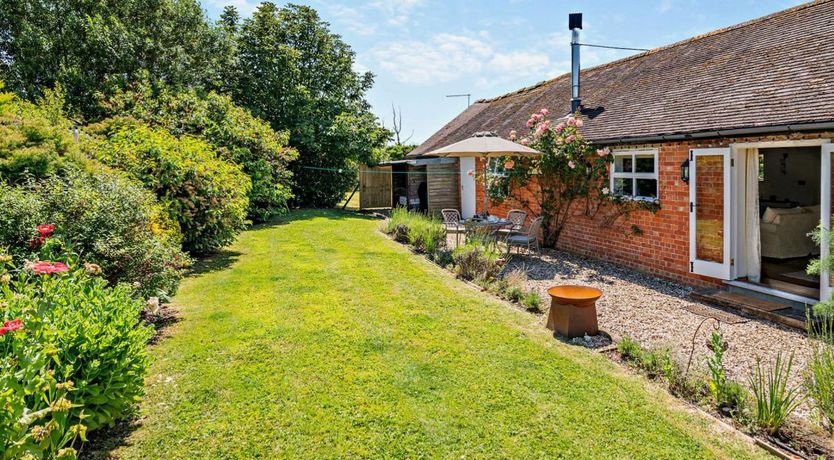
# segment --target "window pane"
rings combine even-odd
[[[657,179],[636,179],[636,196],[651,198],[657,198]],[[639,159],[638,162],[639,165]]]
[[[633,196],[633,180],[629,178],[614,178],[614,193],[618,195]]]
[[[636,155],[636,159],[635,172],[640,173],[654,173],[654,155],[650,154],[643,154],[639,155]]]
[[[615,156],[615,172],[622,172],[629,173],[633,172],[633,163],[631,155],[624,155],[620,156]]]
[[[720,155],[698,155],[695,159],[697,169],[696,180],[695,212],[696,226],[696,259],[714,262],[723,263],[724,249],[723,241],[724,197],[724,157]]]

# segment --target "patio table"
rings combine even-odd
[[[513,225],[511,221],[504,219],[497,219],[471,218],[463,221],[468,239],[472,236],[476,236],[490,244],[497,245],[498,239],[496,236],[501,228]]]

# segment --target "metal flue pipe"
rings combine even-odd
[[[569,28],[571,31],[571,113],[575,113],[581,106],[580,89],[580,53],[579,30],[582,29],[582,13],[573,13],[569,15]]]

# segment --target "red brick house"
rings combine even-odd
[[[596,145],[611,147],[616,159],[610,174],[611,190],[622,195],[659,201],[661,208],[657,213],[643,212],[633,216],[644,232],[640,235],[627,234],[620,229],[606,228],[592,218],[576,216],[568,224],[559,241],[560,248],[622,264],[647,273],[697,286],[735,285],[805,304],[830,296],[830,283],[804,274],[805,263],[819,251],[807,235],[820,221],[830,226],[832,140],[834,136],[834,0],[810,3],[580,72],[585,137]],[[426,153],[482,131],[493,131],[506,138],[512,129],[523,133],[530,114],[543,108],[568,114],[571,95],[570,73],[496,98],[477,101],[408,155],[411,160],[426,158]],[[464,174],[454,178],[460,183],[460,207],[464,213],[482,212],[482,187],[467,192],[469,178]],[[522,204],[510,197],[487,211],[498,216]],[[462,158],[459,171],[485,167],[473,158]],[[689,170],[689,178],[682,177],[684,164]]]

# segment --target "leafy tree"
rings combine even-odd
[[[174,87],[186,87],[194,85],[219,85],[225,75],[219,69],[228,56],[222,48],[223,40],[217,40],[217,31],[209,25],[197,0],[129,0],[107,1],[71,0],[0,0],[0,75],[14,91],[26,99],[33,100],[60,81],[67,90],[68,106],[89,119],[96,119],[99,114],[96,96],[133,81],[140,72],[148,72],[154,82]]]
[[[252,188],[249,194],[248,218],[257,221],[263,221],[286,211],[291,194],[291,173],[288,169],[288,164],[297,157],[297,152],[287,146],[288,132],[275,132],[268,123],[255,117],[247,110],[234,104],[230,97],[211,92],[204,94],[192,90],[175,94],[164,90],[156,95],[146,83],[136,86],[132,91],[120,92],[107,103],[108,110],[113,114],[129,115],[152,125],[163,127],[176,136],[189,135],[199,136],[214,146],[222,158],[240,165],[252,181]]]
[[[309,206],[334,206],[354,184],[359,163],[371,159],[375,148],[381,147],[391,134],[380,127],[363,96],[373,83],[373,74],[353,72],[355,54],[339,36],[329,31],[329,25],[321,20],[314,9],[292,4],[279,8],[272,3],[263,2],[250,19],[243,21],[237,36],[237,55],[233,77],[232,91],[235,100],[250,108],[255,115],[269,121],[275,130],[290,130],[290,144],[299,150],[299,160],[292,165],[296,180],[295,194],[298,204]]]

